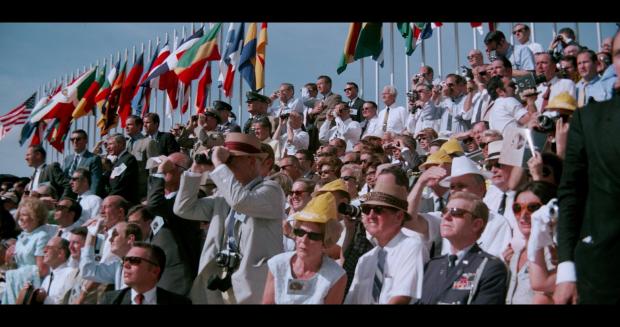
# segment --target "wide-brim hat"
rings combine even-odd
[[[572,111],[576,110],[577,106],[577,102],[575,98],[565,91],[558,94],[549,101],[546,109],[563,109]]]
[[[267,97],[258,93],[259,92],[249,91],[246,94],[246,102],[251,102],[256,101],[263,102],[267,104],[270,103],[271,100]]]
[[[213,103],[214,110],[223,110],[232,111],[232,106],[226,102],[218,100],[214,100]]]
[[[331,192],[340,192],[344,195],[350,198],[350,194],[349,193],[348,188],[344,180],[343,180],[339,178],[335,180],[328,183],[324,185],[317,191],[312,194],[313,198],[321,194]]]
[[[299,212],[293,215],[293,218],[298,221],[326,224],[331,219],[337,219],[338,214],[335,196],[332,193],[328,192],[319,195],[311,199],[311,201]]]
[[[439,185],[443,187],[450,187],[450,185],[452,178],[457,177],[463,176],[467,174],[476,174],[480,175],[486,179],[491,178],[492,174],[488,171],[480,170],[475,162],[467,157],[463,156],[461,157],[454,158],[452,162],[451,175],[447,177],[440,181]]]
[[[435,164],[441,165],[442,164],[447,163],[451,163],[453,158],[449,156],[444,150],[440,149],[428,156],[426,161],[422,164],[419,166],[423,169],[426,169],[428,165]]]
[[[370,205],[379,205],[393,208],[395,209],[404,211],[407,217],[410,217],[407,212],[408,208],[407,195],[408,193],[406,187],[395,184],[381,183],[377,183],[374,189],[366,195],[366,200],[361,205],[362,207]]]
[[[268,154],[261,151],[261,143],[257,137],[253,135],[233,132],[227,134],[225,140],[224,145],[229,151],[232,156],[253,156],[258,157],[262,159],[266,158]]]
[[[455,155],[459,156],[464,154],[464,151],[462,147],[456,138],[450,138],[448,141],[443,144],[440,148],[440,150],[444,150],[448,155]]]
[[[492,142],[488,143],[488,156],[486,160],[485,161],[497,159],[499,159],[503,145],[503,140],[497,140]]]

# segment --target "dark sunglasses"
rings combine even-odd
[[[70,180],[72,181],[76,181],[80,179],[80,177],[71,177]]]
[[[467,138],[462,141],[464,144],[468,144],[474,141],[474,139],[470,137],[468,138]]]
[[[83,139],[80,137],[72,137],[74,138],[70,138],[71,143],[72,142],[77,141]]]
[[[68,210],[70,207],[62,205],[57,204],[56,206],[55,204],[55,210]]]
[[[465,214],[469,214],[473,216],[475,215],[471,212],[464,209],[458,208],[452,208],[444,207],[442,210],[442,215],[444,215],[448,214],[452,217],[459,218],[464,218]]]
[[[345,88],[344,91],[347,92],[345,91],[350,91],[353,89],[351,88]]]
[[[323,170],[325,171],[321,171],[320,170],[319,175],[329,174],[335,172],[332,170]]]
[[[341,176],[341,179],[345,180],[343,181],[347,181],[351,180],[356,181],[356,178],[353,176]]]
[[[526,209],[529,214],[533,213],[541,207],[543,205],[540,203],[534,202],[526,204],[523,204],[515,202],[512,207],[513,211],[515,215],[519,215],[523,209]]]
[[[291,191],[291,195],[301,196],[304,193],[308,193],[305,191]]]
[[[477,74],[480,76],[486,76],[487,74],[487,72],[486,71],[482,71]]]
[[[489,171],[493,170],[491,169],[494,168],[501,169],[503,166],[504,165],[498,162],[500,161],[490,161],[492,162],[488,162],[484,165],[486,170]]]
[[[321,241],[323,238],[323,234],[314,232],[309,232],[302,229],[294,228],[293,231],[294,235],[301,238],[307,235],[310,240],[317,241]]]
[[[488,144],[489,143],[480,142],[479,145],[480,148],[483,148],[487,146]]]
[[[147,262],[155,266],[159,266],[158,264],[150,260],[144,258],[131,256],[127,256],[123,257],[123,264],[128,263],[133,266],[136,266],[141,264],[143,260],[144,261]]]
[[[367,215],[370,214],[371,210],[372,210],[378,215],[382,214],[385,211],[395,211],[392,209],[387,207],[381,206],[375,206],[365,205],[367,206],[362,206],[361,209],[362,213]]]
[[[512,32],[514,36],[515,35],[518,33],[521,33],[525,31],[525,29],[523,28],[519,29],[518,29]]]

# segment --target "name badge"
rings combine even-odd
[[[287,294],[296,295],[306,295],[311,294],[314,290],[314,285],[316,282],[315,278],[309,280],[291,279],[288,280],[287,290]]]
[[[357,109],[351,108],[350,111],[350,115],[353,116],[357,115],[358,111]]]
[[[458,280],[453,283],[452,289],[457,290],[470,290],[473,286],[473,282],[475,278],[476,274],[474,273],[463,273],[458,279]]]
[[[239,221],[243,223],[247,220],[247,215],[246,215],[242,213],[235,212],[234,218]]]
[[[123,162],[122,164],[113,169],[112,173],[111,174],[110,178],[113,179],[116,177],[121,175],[127,168],[127,167]]]
[[[164,224],[164,221],[162,217],[158,216],[156,216],[151,223],[151,227],[153,235],[155,235],[160,231]]]

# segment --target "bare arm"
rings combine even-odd
[[[268,273],[265,287],[262,302],[262,304],[276,304],[275,301],[275,291],[274,278],[270,270]]]
[[[435,185],[442,179],[447,176],[447,171],[440,167],[431,167],[424,172],[420,177],[410,193],[409,194],[407,199],[408,203],[408,212],[412,218],[404,223],[404,227],[422,234],[427,238],[429,237],[429,232],[428,223],[425,219],[418,215],[418,208],[421,200],[424,187]]]
[[[553,292],[555,289],[556,275],[556,271],[549,271],[546,264],[544,254],[544,247],[536,251],[536,257],[534,262],[528,262],[529,275],[531,288],[535,291],[548,292]],[[551,249],[549,250],[553,251],[556,249]]]
[[[395,296],[389,299],[388,304],[409,304],[411,300],[411,297],[405,296]]]

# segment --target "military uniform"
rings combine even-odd
[[[475,243],[453,269],[449,269],[448,255],[433,258],[427,264],[424,274],[422,297],[419,303],[428,304],[504,304],[507,290],[507,270],[505,264],[499,259],[481,250]]]

